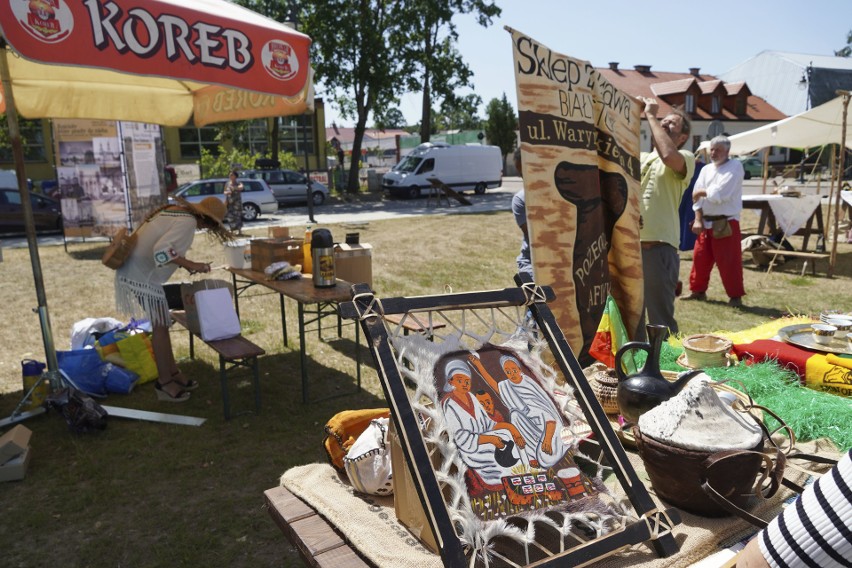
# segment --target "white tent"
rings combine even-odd
[[[731,146],[731,154],[736,155],[749,154],[761,149],[772,146],[794,148],[807,148],[841,143],[843,122],[843,97],[840,96],[828,102],[800,114],[745,132],[730,136]],[[852,147],[852,130],[848,129],[850,119],[847,117],[846,148]],[[698,150],[709,149],[710,141],[703,141]]]

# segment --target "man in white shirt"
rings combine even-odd
[[[699,235],[695,246],[689,284],[691,293],[682,299],[687,300],[707,300],[706,293],[714,263],[717,267],[731,306],[741,306],[744,294],[740,227],[739,218],[742,207],[742,184],[744,173],[741,161],[729,159],[730,141],[726,136],[717,136],[711,140],[710,152],[711,162],[700,171],[693,194],[693,207],[697,215],[692,227],[693,232]]]

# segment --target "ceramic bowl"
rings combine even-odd
[[[830,317],[824,322],[837,328],[834,336],[840,339],[846,337],[849,332],[852,331],[852,319],[837,317]]]
[[[827,345],[831,343],[837,329],[834,325],[822,324],[814,324],[812,326],[813,338],[816,343],[823,345]]]

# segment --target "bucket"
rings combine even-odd
[[[45,363],[29,359],[21,360],[22,367],[23,389],[25,394],[35,385],[42,375],[46,367]],[[40,383],[33,391],[25,407],[26,409],[31,410],[41,406],[50,392],[49,382],[46,380]]]
[[[247,269],[251,268],[251,252],[250,241],[246,240],[236,240],[238,241],[229,242],[224,245],[225,253],[225,263],[232,268],[243,269]]]

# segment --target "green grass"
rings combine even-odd
[[[309,404],[301,402],[295,303],[288,303],[289,348],[283,345],[277,296],[241,296],[240,309],[246,334],[268,352],[260,361],[263,413],[223,420],[216,358],[210,349],[196,341],[196,361],[180,361],[186,375],[203,383],[187,404],[171,405],[157,402],[151,385],[143,385],[127,396],[111,395],[106,404],[207,418],[200,429],[112,418],[105,432],[73,435],[56,413],[34,418],[24,424],[33,431],[31,465],[25,481],[0,484],[0,548],[3,567],[63,566],[212,567],[301,566],[299,558],[262,506],[262,491],[277,485],[279,476],[292,466],[324,460],[322,426],[339,410],[386,406],[370,360],[363,365],[364,392]],[[512,286],[520,235],[509,212],[478,215],[441,215],[370,223],[359,229],[362,242],[373,244],[374,289],[383,297],[492,289]],[[686,302],[677,304],[677,316],[683,334],[747,328],[787,314],[817,314],[825,308],[852,310],[848,292],[852,268],[852,245],[840,244],[837,277],[827,280],[823,263],[816,278],[799,276],[800,261],[780,266],[769,275],[745,262],[746,308],[730,309],[716,273],[707,292],[711,302]],[[79,243],[63,247],[44,247],[40,251],[51,322],[57,348],[67,349],[71,324],[86,317],[114,316],[112,272],[99,265],[103,244]],[[21,359],[44,359],[29,257],[26,249],[5,249],[0,267],[0,291],[6,324],[0,332],[0,414],[8,416],[21,396]],[[314,333],[307,336],[311,396],[339,394],[355,388],[351,328],[342,340],[319,344]],[[252,391],[246,376],[229,384],[234,412],[252,407]],[[225,257],[219,246],[199,237],[189,258],[221,263]],[[172,332],[178,357],[189,357],[185,331]],[[681,280],[688,281],[689,254],[681,264]],[[338,240],[352,229],[329,225]],[[174,280],[189,279],[183,271]]]

